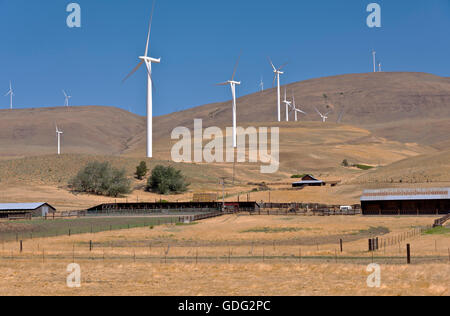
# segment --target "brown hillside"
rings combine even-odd
[[[320,121],[313,107],[317,106],[321,111],[334,110],[330,117],[329,123],[336,122],[340,114],[344,111],[342,122],[347,125],[360,126],[373,132],[375,136],[406,143],[416,143],[433,146],[439,149],[448,149],[448,136],[450,129],[450,81],[446,78],[420,73],[371,73],[347,75],[315,79],[294,83],[287,86],[289,95],[294,94],[298,103],[309,115],[299,117],[303,121]],[[21,110],[0,110],[0,158],[10,157],[54,154],[56,149],[55,121],[64,132],[63,141],[63,153],[76,153],[110,155],[124,154],[142,157],[145,153],[145,118],[133,114],[117,108],[92,106],[86,107],[25,109]],[[204,127],[213,126],[231,126],[231,112],[230,101],[202,106],[155,118],[154,133],[157,152],[167,152],[167,145],[173,128],[180,126],[192,127],[194,118],[203,118]],[[238,99],[238,124],[242,126],[256,125],[251,122],[273,122],[276,117],[276,92],[274,88],[243,97]],[[296,124],[292,122],[292,126],[302,126],[300,122]],[[167,159],[167,154],[158,158]]]
[[[420,142],[429,145],[442,141],[442,135],[450,133],[450,126],[446,120],[450,118],[450,81],[446,78],[424,73],[369,73],[367,74],[354,74],[315,79],[294,83],[286,86],[289,95],[295,94],[297,104],[309,114],[299,118],[303,121],[320,121],[320,117],[315,113],[314,106],[323,112],[334,110],[329,116],[329,122],[336,122],[343,111],[342,123],[372,128],[383,136],[396,140],[412,142]],[[231,126],[232,111],[230,101],[202,106],[156,118],[156,136],[163,137],[171,132],[174,127],[179,126],[193,127],[193,118],[202,118],[205,126]],[[238,99],[238,125],[252,122],[272,122],[277,118],[276,95],[276,89],[269,89],[265,91],[245,96]],[[435,120],[439,121],[438,125],[424,137],[427,127],[432,126]],[[384,130],[383,124],[388,124],[389,130]],[[283,105],[281,118],[285,117]]]
[[[142,131],[145,126],[144,118],[118,108],[111,107],[85,106],[87,107],[21,109],[17,110],[0,110],[0,158],[10,157],[51,154],[56,153],[57,141],[55,130],[55,122],[64,133],[62,137],[62,153],[78,153],[93,154],[116,155],[128,149],[128,145],[135,135]]]

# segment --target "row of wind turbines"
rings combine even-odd
[[[153,119],[153,105],[152,90],[153,86],[152,69],[152,63],[160,64],[161,58],[154,58],[149,56],[150,40],[152,22],[155,6],[155,2],[154,0],[152,9],[144,55],[139,57],[140,63],[124,78],[123,82],[133,75],[141,66],[145,64],[147,76],[147,158],[153,158],[153,145],[152,141],[153,135],[152,131]],[[274,83],[277,82],[277,100],[278,122],[281,122],[281,102],[285,103],[286,107],[286,121],[289,121],[289,113],[293,111],[295,114],[295,121],[298,121],[298,114],[308,114],[296,106],[294,95],[291,101],[288,100],[286,90],[284,101],[281,100],[281,76],[285,73],[281,70],[288,64],[286,63],[278,68],[273,63],[269,57],[269,61],[274,73]],[[216,84],[220,86],[230,86],[232,97],[232,107],[233,115],[232,119],[233,123],[233,148],[237,148],[237,112],[236,87],[241,85],[243,82],[235,80],[237,70],[239,63],[240,55],[235,65],[233,73],[230,80]],[[322,120],[322,122],[326,122],[331,111],[323,114],[315,107],[315,110]],[[258,87],[264,92],[264,82],[262,76]],[[374,64],[375,65],[375,55],[377,54],[373,50]],[[379,70],[381,73],[381,63],[379,63]],[[375,73],[377,68],[374,65]]]
[[[152,28],[152,22],[155,6],[154,0],[152,9],[144,55],[137,58],[140,60],[137,66],[123,79],[123,83],[145,64],[147,79],[147,157],[152,159],[153,155],[153,92],[152,63],[160,64],[161,58],[154,58],[149,56],[151,28]],[[281,102],[285,103],[286,107],[286,121],[289,121],[289,113],[293,111],[295,114],[295,121],[298,121],[298,113],[306,115],[307,113],[298,108],[295,102],[295,95],[290,102],[285,89],[285,96],[283,102],[281,99],[281,77],[284,73],[283,70],[287,63],[283,64],[281,67],[277,68],[269,58],[269,61],[274,73],[274,78],[273,83],[277,82],[277,100],[278,122],[281,122]],[[231,79],[217,85],[224,86],[230,85],[232,96],[233,124],[233,148],[237,148],[237,115],[236,92],[236,86],[240,86],[242,82],[234,80],[239,63],[240,55],[235,66]],[[61,136],[63,133],[55,123],[58,146],[58,155],[61,155]],[[5,96],[10,96],[10,108],[13,109],[13,96],[15,95],[12,88],[12,84],[10,81],[10,88]],[[315,107],[316,112],[321,118],[324,123],[327,119],[330,112],[323,114]],[[69,101],[71,97],[63,90],[65,101],[64,105],[69,108]],[[261,90],[264,91],[264,83],[261,77],[260,86]],[[375,57],[376,53],[373,50],[374,62],[374,66],[375,72]],[[381,63],[379,66],[381,72]]]
[[[14,91],[12,87],[12,83],[10,80],[9,84],[9,88],[8,92],[4,95],[5,97],[8,96],[10,97],[10,108],[12,111],[13,107],[13,98],[15,95]],[[65,90],[62,90],[65,100],[64,105],[65,107],[69,107],[69,101],[72,96],[68,95]]]

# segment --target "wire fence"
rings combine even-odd
[[[170,224],[177,224],[197,221],[222,215],[219,211],[214,213],[196,214],[178,214],[179,216],[139,217],[123,213],[108,217],[86,217],[70,219],[38,219],[22,221],[16,221],[7,225],[6,230],[0,232],[0,241],[4,242],[13,241],[27,240],[35,238],[43,238],[84,234],[90,233],[93,234],[110,231],[148,227]]]

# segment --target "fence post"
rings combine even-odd
[[[342,254],[343,250],[343,241],[344,240],[340,239],[340,251]]]
[[[411,249],[410,244],[407,244],[407,264],[411,264]]]
[[[372,246],[372,239],[369,239],[368,242],[369,248],[369,252],[373,251]]]
[[[90,251],[92,251],[93,247],[92,239],[91,241],[90,239],[89,246]]]
[[[23,242],[21,239],[20,244],[20,253],[24,252],[23,251]]]

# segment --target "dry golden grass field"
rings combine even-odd
[[[446,228],[433,234],[418,233],[419,228],[425,229],[434,221],[434,217],[384,217],[370,218],[357,216],[345,217],[264,216],[229,215],[187,225],[166,225],[100,233],[26,240],[21,254],[17,242],[2,243],[0,250],[0,295],[227,295],[450,295],[450,229]],[[81,266],[81,288],[71,289],[66,286],[67,265],[74,262]],[[366,281],[370,273],[365,270],[372,261],[381,265],[381,288],[368,288]],[[367,251],[368,237],[380,237],[381,248],[372,254]],[[406,242],[412,245],[412,265],[406,265]],[[339,248],[339,239],[343,239],[343,253]],[[92,239],[94,249],[89,252],[89,243]]]

